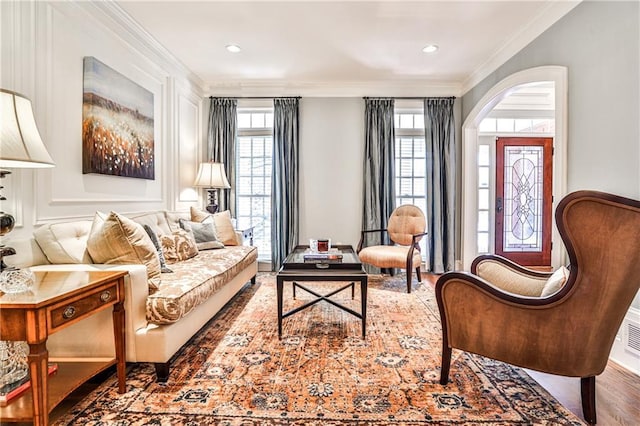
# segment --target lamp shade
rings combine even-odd
[[[194,183],[194,187],[217,188],[229,188],[231,187],[227,179],[223,163],[211,162],[202,162],[199,167],[196,179]]]
[[[21,94],[6,90],[0,88],[0,167],[17,168],[32,168],[53,167],[54,163],[46,149],[37,128],[32,108],[31,101]]]

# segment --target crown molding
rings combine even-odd
[[[208,86],[206,96],[253,97],[271,97],[291,96],[314,97],[405,97],[458,96],[462,94],[460,84],[456,82],[427,80],[423,79],[390,81],[295,81],[273,80],[249,80],[245,79],[223,81]]]
[[[104,1],[76,2],[76,4],[102,23],[124,42],[154,62],[162,66],[166,70],[176,74],[176,78],[182,76],[201,92],[206,86],[205,82],[188,68],[184,64],[159,42],[113,0]]]
[[[505,63],[575,7],[583,1],[581,0],[570,0],[564,1],[549,0],[547,7],[534,17],[528,25],[524,27],[516,34],[508,40],[467,78],[461,84],[461,95],[473,88],[485,78]]]

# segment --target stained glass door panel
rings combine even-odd
[[[495,241],[496,253],[524,265],[549,266],[551,257],[551,182],[552,138],[498,138],[496,145],[496,216]]]

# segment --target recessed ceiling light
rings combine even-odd
[[[241,50],[241,49],[238,45],[232,44],[228,45],[227,44],[226,48],[229,52],[236,53],[240,52]]]
[[[421,50],[425,53],[432,53],[436,52],[439,48],[439,46],[434,44],[430,44],[428,45],[427,45]]]

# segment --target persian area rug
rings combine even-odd
[[[506,364],[454,350],[449,385],[439,385],[441,345],[441,328],[434,292],[429,284],[422,284],[408,295],[403,276],[390,277],[371,276],[369,281],[367,338],[361,339],[361,320],[323,301],[284,320],[282,340],[277,337],[275,274],[259,274],[256,286],[248,285],[204,328],[181,351],[172,362],[169,381],[165,384],[156,383],[153,367],[148,364],[132,365],[127,376],[127,393],[118,395],[115,375],[107,380],[61,418],[56,424],[111,425],[206,425],[419,425],[423,424],[506,425],[582,425],[582,421],[562,406],[522,370]],[[314,297],[300,289],[294,301],[291,283],[285,283],[285,311],[310,301]],[[357,288],[354,301],[348,289],[332,297],[359,312],[359,292]],[[345,283],[307,283],[309,287],[325,293]]]

